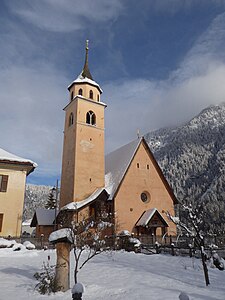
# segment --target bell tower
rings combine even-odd
[[[88,63],[88,41],[86,41],[86,51],[84,67],[80,75],[68,86],[70,102],[64,109],[65,113],[64,138],[63,149],[60,200],[60,208],[71,202],[75,202],[83,200],[92,194],[98,188],[104,187],[105,183],[104,142],[104,110],[106,106],[100,99],[102,91],[99,85],[93,79],[89,70]]]

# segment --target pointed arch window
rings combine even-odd
[[[93,92],[94,91],[90,90],[89,97],[91,99],[93,99]]]
[[[74,116],[72,112],[69,117],[69,126],[72,126],[74,122]]]
[[[92,111],[88,111],[86,115],[86,123],[92,125],[96,125],[96,116],[94,112]]]
[[[78,94],[82,96],[83,94],[83,90],[80,88],[78,92]]]

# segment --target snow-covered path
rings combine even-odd
[[[79,281],[83,283],[86,289],[82,300],[98,300],[114,299],[127,300],[134,299],[150,300],[148,299],[159,300],[166,299],[173,300],[177,300],[181,291],[186,292],[192,300],[196,299],[200,300],[225,299],[225,271],[220,271],[216,269],[209,269],[209,274],[211,283],[209,287],[205,287],[203,275],[200,260],[183,257],[174,257],[167,255],[148,255],[123,252],[119,252],[109,255],[104,254],[96,257],[85,266],[80,272],[79,277]],[[36,283],[33,274],[41,268],[43,261],[46,261],[49,254],[53,265],[55,262],[55,251],[51,250],[43,251],[39,251],[35,250],[14,252],[10,249],[0,249],[0,300],[49,299],[72,299],[70,291],[49,296],[43,296],[34,291],[34,287]],[[71,265],[73,261],[73,257],[71,255]],[[72,279],[71,277],[71,285],[73,284]]]

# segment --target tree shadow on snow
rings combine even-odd
[[[31,268],[30,264],[29,266],[23,266],[25,267],[24,269],[13,267],[11,267],[3,269],[0,270],[1,273],[10,274],[15,274],[19,276],[22,276],[27,278],[32,279],[34,278],[34,274],[37,270],[35,268]]]

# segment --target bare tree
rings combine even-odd
[[[75,262],[74,275],[74,279],[75,285],[78,281],[78,271],[83,268],[86,263],[90,260],[97,255],[101,254],[103,252],[112,250],[112,241],[107,235],[107,230],[111,230],[109,229],[112,228],[112,223],[105,220],[83,219],[82,221],[78,222],[73,221],[71,224],[71,233],[73,242],[72,249],[74,254]]]
[[[181,231],[185,232],[186,234],[187,235],[193,238],[194,244],[200,251],[204,274],[206,286],[210,284],[209,280],[208,269],[206,263],[207,256],[204,249],[204,236],[206,235],[207,231],[207,226],[205,225],[204,218],[204,211],[200,209],[200,207],[193,209],[191,205],[182,205],[182,209],[186,220],[186,223],[183,222],[177,217],[172,216],[168,211],[167,215],[171,221],[173,221]]]

